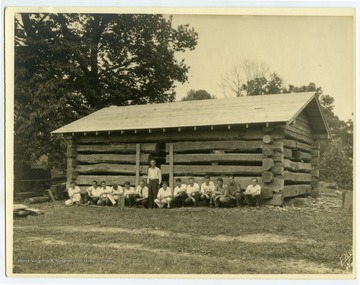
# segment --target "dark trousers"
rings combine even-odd
[[[154,201],[156,198],[158,193],[159,187],[159,179],[151,179],[150,178],[148,187],[149,191],[149,208],[154,208]]]
[[[198,192],[194,192],[196,193],[192,193],[191,195],[195,200],[195,202],[190,198],[189,197],[185,199],[185,206],[191,206],[198,207],[198,204],[200,200],[201,196],[202,195]]]
[[[236,192],[235,195],[236,201],[236,205],[239,206],[245,202],[245,194],[242,192]]]
[[[209,206],[211,197],[211,194],[208,194],[208,197],[203,194],[201,194],[201,200],[204,201],[205,205],[208,206]]]
[[[135,206],[136,200],[136,198],[139,198],[139,195],[137,194],[129,194],[125,196],[125,205],[129,206],[127,207],[131,207]]]
[[[138,206],[143,206],[144,208],[148,208],[149,199],[147,198],[136,198],[135,200],[135,204]]]
[[[248,195],[245,195],[245,201],[251,206],[260,206],[260,195],[255,195],[254,197],[250,194],[251,195],[246,194]]]
[[[84,202],[86,203],[90,202],[92,204],[97,204],[97,203],[99,199],[99,197],[89,196],[88,193],[85,193],[84,198]]]
[[[185,192],[181,192],[179,196],[173,198],[172,203],[173,206],[176,207],[181,207],[185,206],[185,201],[188,197],[186,193]]]
[[[234,207],[236,204],[236,199],[233,199],[229,197],[222,197],[215,200],[215,205],[218,207]]]

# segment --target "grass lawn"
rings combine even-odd
[[[206,207],[169,209],[142,209],[126,208],[122,214],[120,208],[104,207],[65,207],[62,202],[37,204],[33,207],[43,210],[46,214],[14,220],[14,239],[13,272],[17,273],[96,274],[261,274],[335,274],[352,273],[339,264],[341,256],[352,248],[352,216],[340,208],[340,197],[319,197],[311,207],[305,208],[284,207],[282,211],[275,207],[216,209]]]

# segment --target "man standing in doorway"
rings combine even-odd
[[[162,179],[161,170],[157,167],[156,166],[156,162],[153,158],[150,162],[150,166],[148,170],[147,181],[148,186],[149,190],[149,208],[154,208],[154,201],[156,198],[158,193],[159,187],[162,181]]]

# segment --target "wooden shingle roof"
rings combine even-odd
[[[315,123],[315,128],[313,132],[328,135],[329,131],[322,112],[317,98],[313,92],[308,92],[304,93],[297,93],[273,95],[248,96],[242,97],[216,99],[155,104],[123,106],[112,106],[104,108],[58,129],[51,133],[65,133],[137,130],[148,129],[192,127],[225,125],[242,124],[273,123],[291,123],[297,115],[305,109],[308,109],[309,119]]]

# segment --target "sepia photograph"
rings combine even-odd
[[[5,12],[6,114],[6,275],[13,277],[53,276],[68,277],[236,278],[285,278],[306,279],[316,276],[321,279],[355,279],[356,273],[354,124],[355,120],[355,9],[345,8],[230,9],[100,8],[42,8],[8,7]]]

